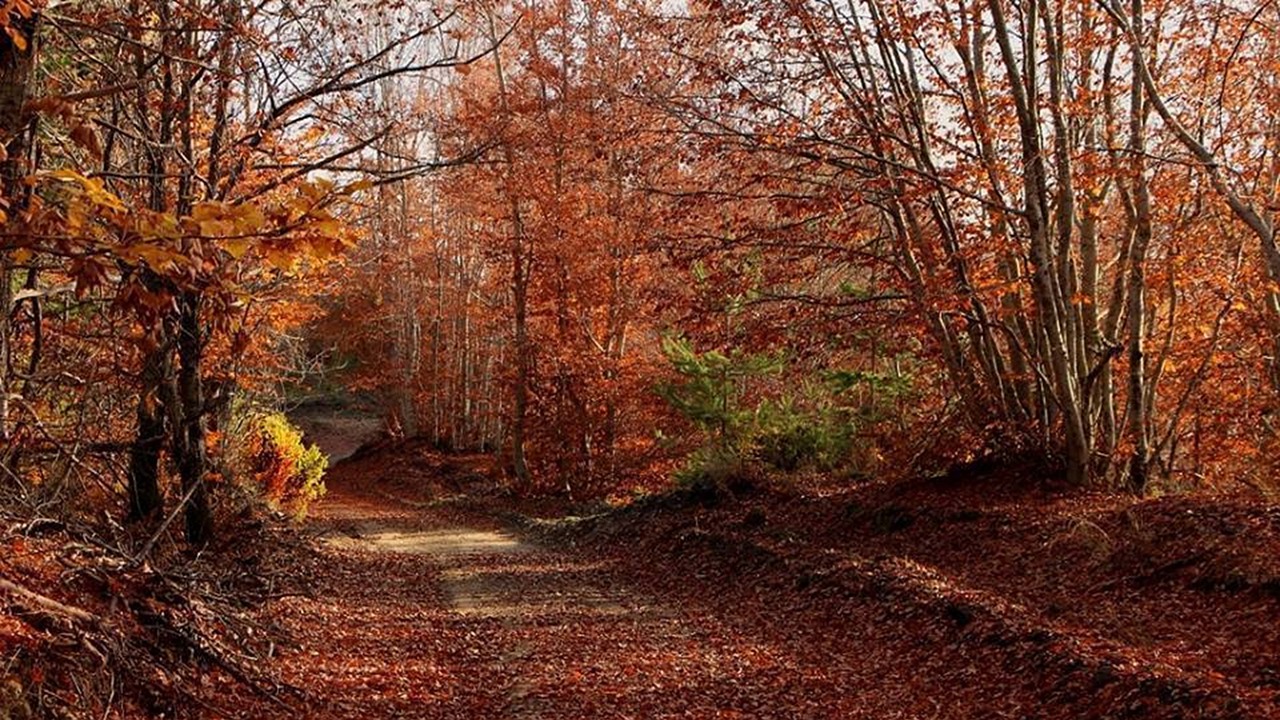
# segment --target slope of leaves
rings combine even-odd
[[[19,514],[10,509],[0,514],[0,532],[5,551],[0,557],[0,669],[7,693],[0,705],[5,717],[204,717],[223,714],[246,696],[276,707],[293,692],[278,681],[267,661],[277,634],[252,616],[252,607],[290,587],[284,571],[308,551],[291,529],[246,513],[220,515],[218,519],[234,532],[234,541],[212,546],[203,554],[181,552],[180,529],[171,525],[151,536],[78,519]]]
[[[1259,500],[1190,497],[1140,501],[1109,496],[1037,491],[1010,496],[1008,478],[990,472],[952,484],[875,485],[834,493],[792,489],[750,491],[736,498],[656,500],[583,522],[535,525],[617,559],[631,573],[689,602],[709,603],[719,612],[736,615],[760,613],[794,633],[793,613],[825,613],[824,628],[867,652],[865,630],[854,618],[875,617],[876,632],[924,652],[941,644],[959,653],[943,675],[1022,708],[1047,717],[1264,717],[1277,711],[1274,653],[1280,598],[1275,591],[1276,510]],[[1017,686],[1000,677],[1005,671],[1026,677],[1034,695],[1019,698]]]

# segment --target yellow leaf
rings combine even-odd
[[[87,198],[97,205],[119,211],[124,211],[126,208],[122,200],[105,189],[104,185],[100,180],[87,177],[79,173],[68,170],[47,171],[43,175],[54,179],[79,185]]]
[[[368,179],[363,179],[346,185],[343,189],[343,192],[349,194],[353,194],[366,191],[372,189],[374,186],[372,181]]]
[[[335,219],[324,219],[311,224],[311,229],[320,234],[332,238],[338,236],[342,229],[342,223]]]
[[[235,259],[239,259],[247,253],[253,243],[246,239],[229,239],[222,242],[222,247]]]
[[[6,27],[5,30],[12,42],[19,52],[26,52],[28,47],[27,39],[22,34],[22,33],[11,27]]]
[[[150,218],[139,220],[139,234],[148,239],[165,239],[172,240],[183,236],[177,218],[170,214],[155,213]]]
[[[66,212],[66,228],[74,233],[80,231],[84,226],[87,220],[84,203],[78,200],[69,203]]]
[[[334,242],[330,239],[321,237],[313,239],[310,243],[311,253],[317,260],[325,261],[334,256],[336,248]]]
[[[260,207],[254,204],[246,203],[236,208],[236,214],[237,216],[236,225],[240,232],[248,234],[260,231],[266,224],[266,218]]]
[[[140,245],[132,248],[133,254],[149,266],[155,269],[162,268],[174,259],[174,253],[158,247],[147,245]]]
[[[335,182],[331,179],[322,177],[301,185],[299,190],[307,197],[313,200],[318,200],[333,190],[335,186]]]
[[[294,254],[287,249],[276,246],[268,246],[264,249],[264,253],[269,264],[278,269],[284,271],[292,270],[295,260]]]
[[[212,220],[203,220],[198,222],[201,237],[219,237],[227,234],[226,229],[226,224],[220,221]]]
[[[217,202],[209,201],[198,203],[193,207],[191,217],[198,222],[220,219],[226,215],[226,209],[224,204]]]

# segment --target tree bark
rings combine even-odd
[[[166,418],[167,384],[172,374],[172,346],[169,323],[163,315],[139,318],[144,325],[151,323],[152,331],[142,362],[141,383],[138,393],[135,434],[130,451],[127,521],[138,521],[150,518],[163,507],[163,497],[160,487],[160,458],[166,443],[169,429]],[[148,208],[158,213],[167,209],[165,186],[166,160],[162,146],[168,146],[171,134],[171,78],[166,76],[163,88],[164,100],[159,121],[159,143],[146,145],[146,164],[148,175]],[[138,106],[144,114],[148,104],[148,83],[144,81],[150,74],[144,55],[139,52],[135,69],[138,81],[136,90]],[[149,269],[142,268],[141,281],[149,292],[162,293],[168,290],[161,278]]]
[[[1001,0],[989,0],[996,36],[1013,94],[1020,133],[1023,167],[1023,210],[1029,237],[1029,254],[1032,266],[1031,280],[1056,408],[1061,415],[1065,440],[1065,467],[1068,483],[1085,486],[1089,482],[1092,449],[1082,399],[1078,366],[1073,360],[1071,318],[1061,272],[1060,255],[1051,243],[1050,189],[1041,134],[1039,83],[1036,73],[1039,54],[1037,47],[1038,6],[1035,2],[1025,3],[1023,46],[1021,54],[1015,53]]]
[[[4,219],[0,227],[7,230],[14,226],[21,205],[23,166],[28,146],[27,119],[23,110],[27,99],[37,51],[36,33],[40,16],[34,15],[30,18],[13,18],[12,28],[26,39],[26,48],[20,48],[5,34],[0,34],[0,142],[5,150],[0,160],[0,200],[6,204],[1,207]],[[12,368],[11,315],[13,308],[13,294],[11,256],[6,245],[0,245],[0,445],[7,446],[11,437],[10,408],[11,395],[15,392]]]
[[[1145,100],[1142,82],[1134,82],[1131,93],[1129,158],[1133,187],[1134,236],[1128,271],[1128,338],[1127,349],[1129,368],[1127,415],[1133,449],[1129,465],[1128,484],[1134,492],[1141,493],[1145,490],[1150,459],[1149,413],[1145,347],[1146,321],[1146,287],[1145,266],[1147,252],[1152,238],[1151,203],[1146,173]],[[1131,0],[1133,76],[1140,77],[1143,39],[1143,0]]]
[[[204,340],[200,320],[200,293],[186,290],[180,297],[177,345],[180,364],[177,381],[180,424],[175,430],[176,457],[183,493],[190,496],[185,509],[185,527],[187,541],[194,546],[204,545],[212,539],[214,530],[205,476],[208,465],[206,444],[205,405],[201,370],[204,348]]]
[[[510,244],[511,268],[511,285],[513,300],[514,347],[516,372],[513,388],[513,412],[511,436],[512,468],[521,490],[528,490],[532,482],[526,456],[526,432],[531,364],[527,317],[528,311],[529,257],[520,202],[513,185],[514,156],[509,139],[503,142],[504,162],[506,169],[506,193],[510,208],[511,235]],[[506,82],[501,59],[501,48],[496,48],[497,34],[492,13],[487,16],[491,40],[494,44],[495,70],[503,114],[509,122],[511,114],[507,102]]]
[[[136,411],[136,434],[130,450],[128,495],[129,503],[127,519],[134,522],[150,518],[161,509],[163,503],[159,485],[159,459],[165,443],[166,431],[163,405],[164,385],[170,373],[169,362],[169,347],[157,347],[147,352],[143,362],[140,395]],[[167,344],[162,338],[160,345]]]

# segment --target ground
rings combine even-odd
[[[1208,536],[1188,537],[1187,528],[1249,527],[1262,547],[1275,539],[1275,509],[1179,500],[1119,505],[1099,495],[1001,496],[994,483],[965,492],[940,487],[870,488],[837,496],[745,488],[729,495],[666,498],[590,518],[528,519],[549,510],[496,496],[484,480],[484,460],[459,461],[417,447],[340,465],[306,528],[318,547],[314,560],[297,570],[307,591],[280,598],[265,609],[288,640],[275,654],[280,681],[301,691],[294,712],[313,718],[721,718],[1276,717],[1277,607],[1270,571]]]
[[[503,491],[492,457],[446,455],[421,442],[368,441],[356,454],[350,433],[376,434],[378,423],[338,424],[319,425],[337,445],[327,493],[301,525],[264,518],[251,502],[221,516],[219,544],[197,553],[171,538],[146,554],[122,551],[78,525],[47,519],[3,519],[8,553],[0,554],[0,578],[10,583],[0,625],[0,720],[38,716],[114,718],[459,718],[1280,718],[1280,507],[1263,496],[1212,494],[1144,498],[1055,487],[1033,467],[972,467],[914,482],[756,475],[612,505],[518,499]],[[120,547],[144,547],[145,534]]]

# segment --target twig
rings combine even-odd
[[[50,611],[85,624],[99,626],[103,624],[102,619],[81,609],[67,605],[25,588],[0,577],[0,590],[5,591],[21,600],[35,605],[44,610]]]
[[[184,508],[200,484],[193,483],[174,510],[168,515],[155,532],[143,546],[136,556],[130,559],[128,567],[136,567],[142,563],[171,523]]]

